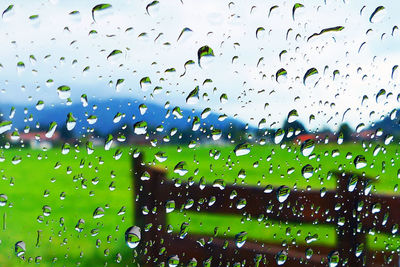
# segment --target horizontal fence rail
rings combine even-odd
[[[399,196],[373,195],[368,190],[372,178],[363,177],[354,180],[354,174],[343,172],[331,172],[337,179],[336,190],[323,192],[312,190],[292,190],[286,197],[280,188],[264,189],[260,187],[237,185],[223,185],[216,187],[209,185],[189,184],[185,182],[177,183],[166,178],[167,174],[165,170],[145,165],[141,154],[138,158],[133,158],[133,175],[135,191],[135,223],[142,228],[142,240],[139,247],[139,260],[141,265],[150,266],[178,259],[180,263],[185,265],[196,261],[198,265],[223,266],[243,263],[247,266],[259,265],[278,266],[282,262],[278,260],[286,257],[283,266],[327,266],[329,261],[334,262],[339,257],[339,266],[399,266],[398,252],[388,251],[373,251],[368,248],[366,235],[379,233],[398,234],[397,228],[400,223],[400,200]],[[207,217],[206,213],[244,215],[267,220],[301,224],[330,225],[336,229],[337,239],[335,247],[292,244],[286,246],[255,240],[249,240],[239,249],[232,238],[223,238],[197,235],[189,233],[182,238],[176,233],[169,233],[167,229],[166,210],[170,204],[178,211],[195,211]],[[307,249],[314,250],[310,259],[304,255]]]

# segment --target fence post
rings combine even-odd
[[[166,224],[166,214],[165,209],[160,201],[162,193],[160,190],[160,185],[163,181],[165,176],[165,172],[158,169],[146,167],[143,158],[142,153],[136,158],[132,157],[132,161],[133,170],[132,170],[134,186],[134,200],[135,216],[134,220],[135,224],[141,228],[141,241],[137,251],[139,252],[139,260],[142,266],[154,266],[154,262],[157,261],[161,246],[161,234],[160,229],[157,229],[160,224],[164,228]],[[142,179],[143,174],[147,171],[150,176],[150,179]],[[165,229],[161,229],[161,231],[165,231]]]
[[[365,266],[363,259],[367,252],[367,246],[365,236],[362,232],[357,231],[358,223],[358,217],[359,213],[357,210],[358,201],[361,199],[359,194],[362,194],[361,182],[359,180],[356,187],[351,193],[349,190],[349,182],[352,176],[352,173],[340,172],[336,172],[337,180],[337,196],[338,200],[337,203],[341,205],[341,206],[337,213],[337,221],[344,220],[343,226],[337,225],[338,232],[337,239],[337,247],[339,252],[339,256],[343,265],[355,267],[360,266]],[[360,244],[364,244],[364,249],[362,253],[358,258],[356,255],[356,249]]]

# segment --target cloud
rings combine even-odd
[[[91,10],[95,4],[81,1],[26,2],[16,3],[14,9],[0,26],[0,33],[7,42],[2,42],[0,52],[3,68],[0,74],[3,82],[1,100],[23,103],[36,103],[38,99],[56,104],[64,101],[57,97],[56,87],[67,83],[72,89],[72,100],[76,102],[83,93],[95,98],[111,98],[126,97],[138,99],[149,99],[162,104],[169,100],[174,105],[186,106],[185,100],[188,93],[196,86],[200,86],[200,95],[207,95],[193,108],[200,109],[211,107],[213,111],[227,114],[255,124],[264,117],[270,125],[280,125],[290,110],[297,109],[300,119],[311,129],[327,127],[337,128],[342,121],[344,112],[349,109],[343,119],[355,127],[360,122],[372,122],[398,105],[396,98],[391,96],[382,102],[373,102],[377,92],[382,88],[395,94],[396,84],[390,77],[392,67],[399,62],[400,56],[398,45],[400,36],[391,34],[395,21],[394,10],[399,7],[399,3],[385,3],[386,13],[379,22],[370,23],[369,18],[379,2],[369,2],[360,15],[363,5],[358,3],[307,1],[302,8],[297,9],[292,19],[292,2],[283,2],[268,16],[271,5],[261,1],[252,3],[240,2],[230,4],[218,1],[170,1],[162,2],[146,11],[147,2],[127,1],[108,1],[113,6],[108,11],[96,13],[96,23],[92,18]],[[197,63],[197,50],[204,45],[208,45],[214,50],[215,58],[206,60],[200,69]],[[150,77],[152,89],[143,92],[138,83],[144,77]],[[335,26],[344,26],[343,31],[323,33],[308,40],[311,35]],[[275,75],[282,68],[287,71],[286,81],[277,83]],[[303,83],[303,76],[309,68],[316,68],[319,72]],[[116,48],[123,53],[117,60],[108,60],[107,56]],[[19,61],[25,62],[25,70],[18,74],[16,66]],[[125,79],[120,91],[114,90],[117,79]],[[152,95],[152,90],[156,85],[164,88],[160,94]],[[186,26],[191,29],[177,42],[178,36]],[[188,66],[184,77],[184,63],[192,59],[196,64]],[[223,93],[227,94],[228,102],[223,104],[218,100]],[[48,79],[54,79],[54,85],[48,88],[45,84]],[[29,16],[39,14],[37,21],[30,21]],[[368,104],[360,105],[365,94],[368,98]],[[168,68],[176,68],[176,73],[165,73]],[[34,54],[36,63],[30,63],[29,56]],[[256,31],[260,26],[264,29],[256,38]],[[73,10],[79,10],[79,15],[68,15]],[[212,83],[202,85],[205,79],[212,79]],[[314,114],[315,120],[309,123],[309,116]],[[98,33],[88,35],[93,29]],[[372,108],[376,113],[371,115]]]

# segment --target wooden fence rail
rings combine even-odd
[[[133,174],[135,193],[135,224],[142,228],[142,239],[138,248],[138,258],[142,266],[152,266],[179,258],[180,264],[186,265],[195,260],[199,265],[224,266],[240,263],[249,266],[259,265],[278,266],[277,255],[288,256],[283,266],[328,266],[329,261],[334,261],[337,254],[339,255],[339,266],[399,266],[399,252],[389,251],[373,251],[368,248],[366,234],[386,233],[395,235],[400,221],[400,198],[396,196],[374,195],[368,192],[369,178],[360,178],[352,189],[349,183],[354,175],[346,172],[333,172],[337,182],[336,190],[323,193],[312,190],[292,190],[284,201],[278,199],[278,188],[267,191],[259,187],[236,185],[227,185],[222,188],[207,185],[204,189],[195,184],[181,183],[178,187],[173,180],[167,179],[165,170],[147,166],[143,162],[142,155],[133,160]],[[177,233],[167,233],[166,206],[175,203],[175,210],[184,210],[200,212],[207,217],[206,213],[247,215],[257,219],[260,215],[265,219],[286,222],[308,224],[328,224],[335,227],[337,235],[336,247],[332,247],[292,244],[286,246],[255,240],[249,240],[239,249],[232,239],[189,234],[182,239]],[[307,259],[304,252],[310,247],[314,252],[311,258]],[[247,205],[238,209],[237,202],[244,199]],[[198,241],[202,238],[206,241],[213,240],[202,245]],[[146,172],[151,178],[141,179]]]

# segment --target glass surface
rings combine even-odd
[[[399,266],[399,230],[400,218],[398,185],[400,177],[399,159],[400,43],[399,19],[400,1],[358,1],[196,1],[192,0],[152,1],[3,1],[0,28],[0,241],[0,266],[21,266],[38,263],[42,266],[325,266]]]

